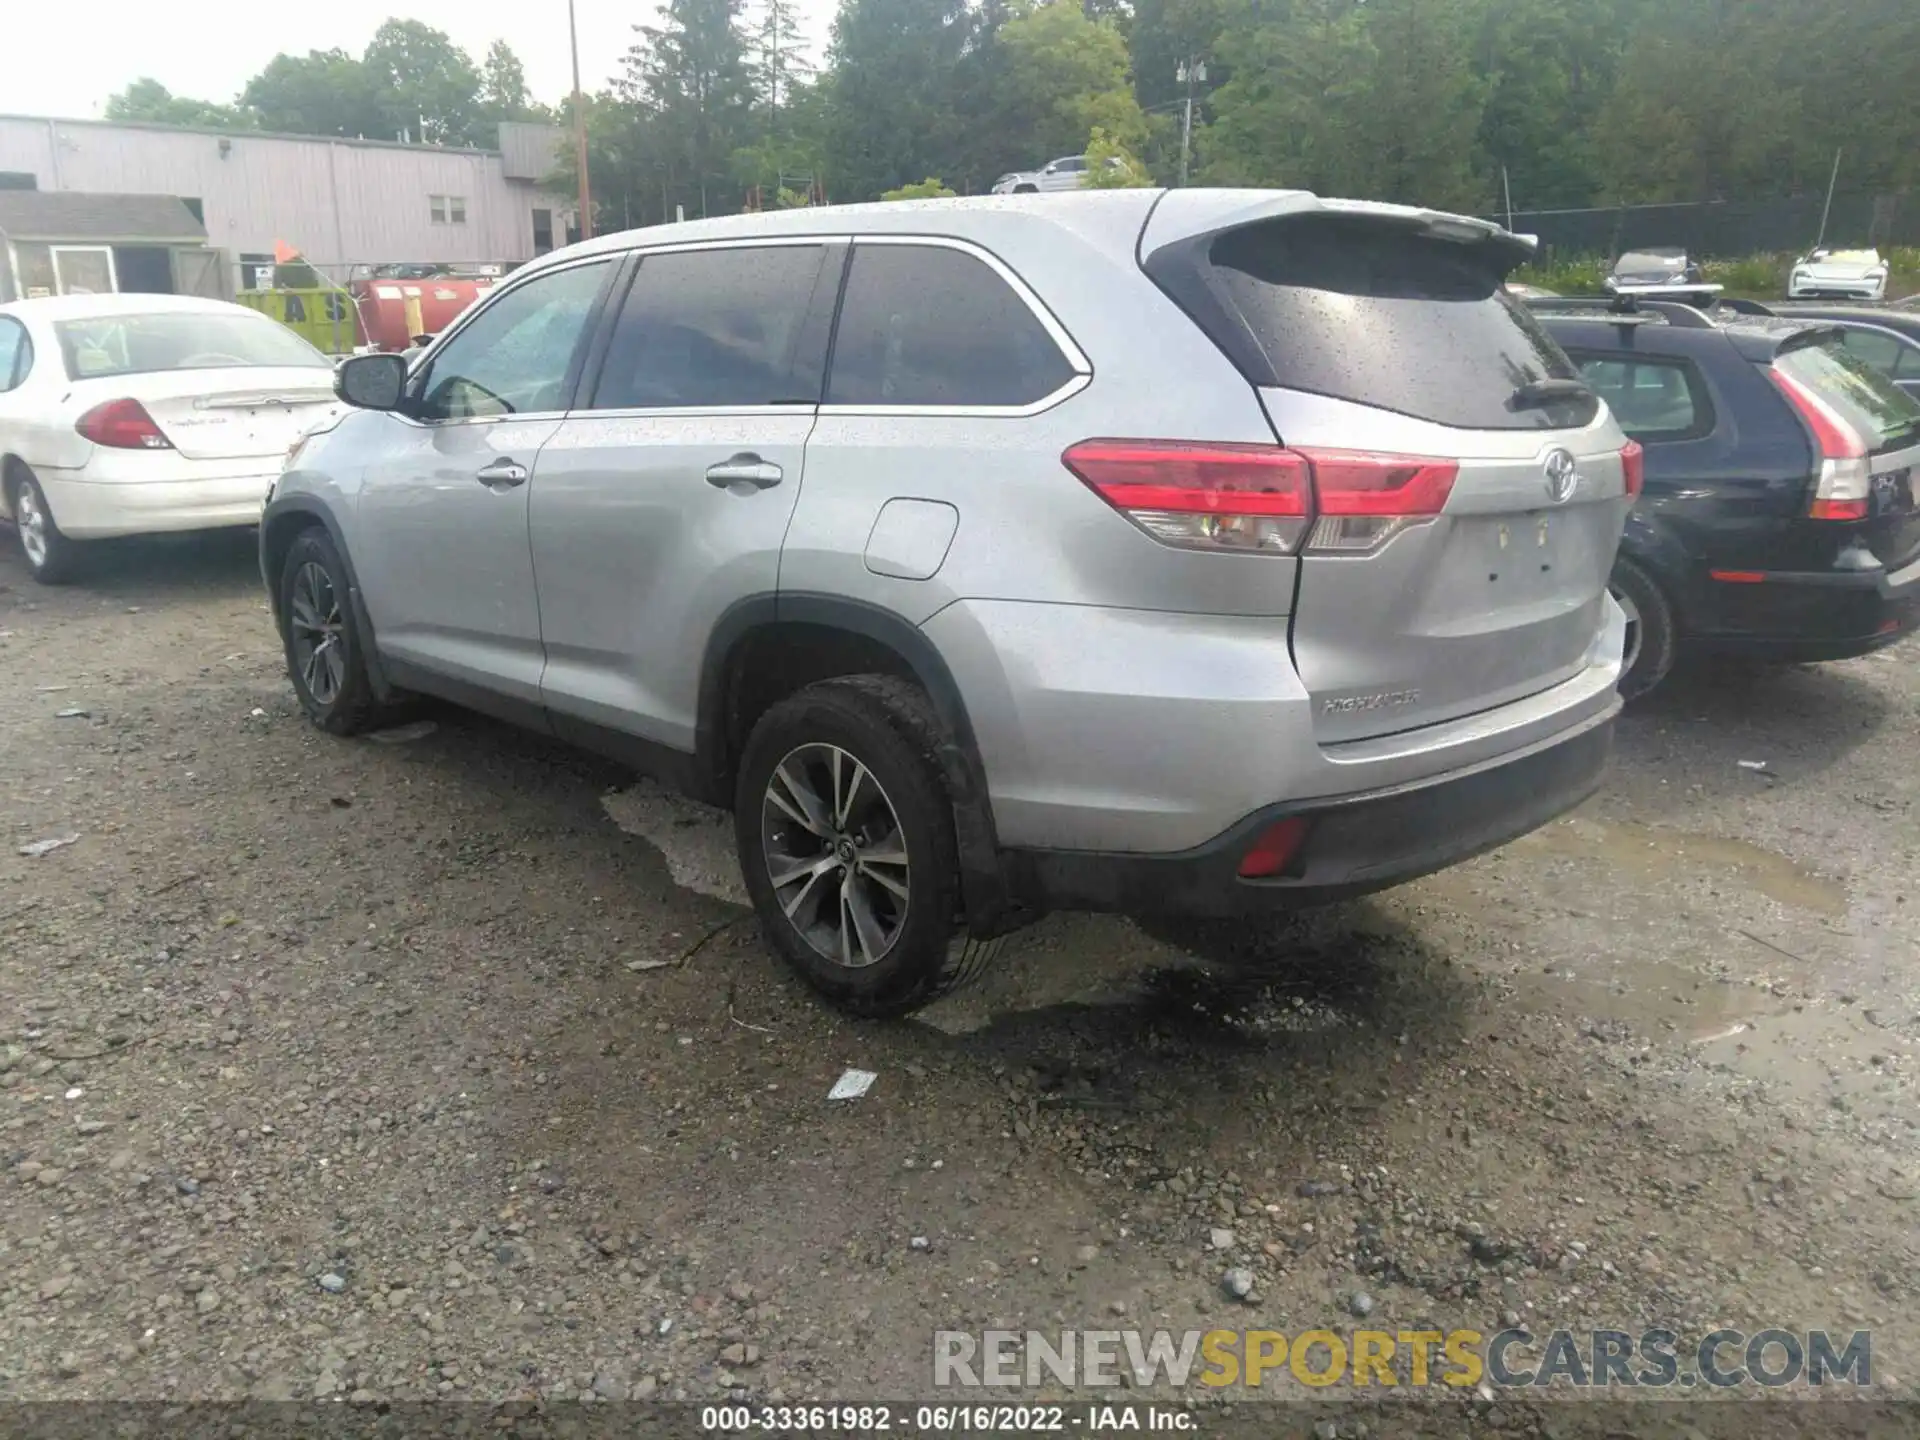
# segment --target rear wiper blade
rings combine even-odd
[[[1552,378],[1533,381],[1518,387],[1509,398],[1508,405],[1515,409],[1533,408],[1594,398],[1594,393],[1589,386],[1578,380]]]

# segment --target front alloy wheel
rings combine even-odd
[[[312,698],[322,706],[331,706],[338,698],[346,681],[345,626],[339,595],[324,566],[310,559],[295,571],[289,593],[289,655]]]
[[[864,968],[885,958],[898,940],[910,914],[911,884],[910,858],[900,820],[883,786],[857,758],[835,744],[817,743],[795,747],[776,765],[766,784],[761,815],[762,842],[769,878],[781,910],[807,944],[822,957],[845,968]]]

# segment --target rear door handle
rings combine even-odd
[[[707,481],[718,488],[728,488],[737,483],[744,483],[760,491],[779,485],[783,477],[782,466],[766,461],[753,452],[743,452],[708,468],[705,473]]]
[[[529,478],[529,471],[525,466],[509,458],[502,458],[487,464],[476,473],[476,479],[487,486],[510,488],[524,483]]]

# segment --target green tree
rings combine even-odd
[[[667,188],[682,196],[691,213],[706,215],[718,205],[723,211],[734,209],[730,183],[738,176],[732,158],[745,138],[752,94],[739,0],[668,0],[659,25],[635,27],[642,39],[629,52],[622,89],[627,99],[643,111],[643,124],[653,132],[653,143],[664,152]]]
[[[934,177],[928,177],[921,181],[895,188],[882,193],[880,199],[887,202],[939,198],[952,198],[956,193]]]
[[[480,67],[476,112],[481,121],[490,127],[504,121],[542,120],[551,119],[551,112],[533,100],[527,86],[523,65],[516,53],[504,39],[496,39],[490,46]]]
[[[1025,137],[1030,152],[1043,158],[1079,151],[1092,130],[1099,127],[1117,145],[1139,144],[1147,134],[1147,122],[1132,91],[1125,40],[1112,20],[1089,21],[1079,0],[1051,0],[1007,21],[997,37],[1007,56],[998,122]]]
[[[280,53],[247,83],[240,100],[263,129],[287,133],[392,139],[387,115],[361,62],[345,51],[310,51],[305,57]]]
[[[382,103],[390,133],[405,134],[425,144],[467,146],[487,137],[476,135],[481,77],[472,61],[445,33],[414,20],[389,19],[378,28],[363,55],[362,64]]]
[[[105,108],[105,118],[114,121],[211,128],[244,128],[253,124],[253,117],[238,107],[176,96],[156,80],[143,76],[108,98]]]
[[[956,104],[974,22],[964,0],[844,0],[832,28],[828,182],[837,198],[862,201],[931,174],[966,174],[966,123]]]
[[[1136,156],[1110,137],[1103,127],[1095,126],[1086,145],[1087,175],[1087,189],[1143,188],[1152,184],[1151,178]]]

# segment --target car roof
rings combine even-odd
[[[200,313],[241,311],[250,314],[257,313],[226,301],[191,296],[128,293],[36,297],[12,301],[0,307],[0,311],[48,321],[107,317],[145,313]]]
[[[1817,303],[1792,302],[1779,304],[1776,313],[1785,318],[1802,317],[1820,318],[1834,322],[1881,326],[1911,336],[1920,336],[1920,312],[1869,306],[1832,305]]]
[[[1554,333],[1578,326],[1582,348],[1641,349],[1641,337],[1659,337],[1650,348],[1691,351],[1722,341],[1753,361],[1768,360],[1793,338],[1809,332],[1834,329],[1836,322],[1812,317],[1798,319],[1788,316],[1753,316],[1742,314],[1731,320],[1702,313],[1703,324],[1671,324],[1666,316],[1652,312],[1625,315],[1603,311],[1571,312],[1542,307],[1532,310],[1536,317]]]

